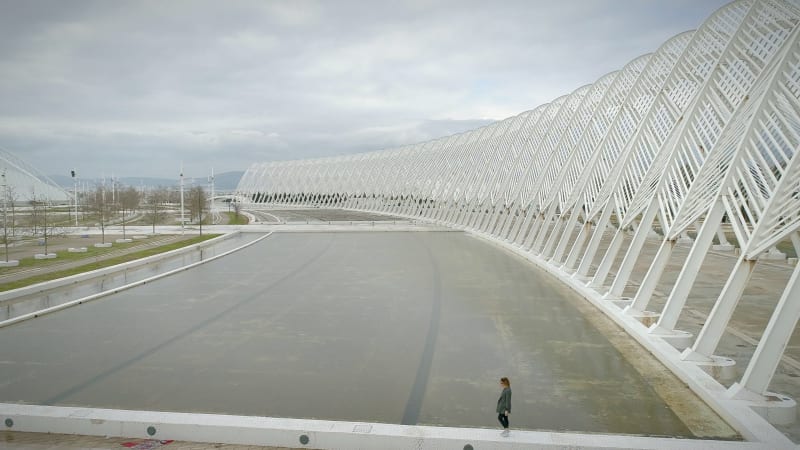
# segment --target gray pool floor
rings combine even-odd
[[[0,329],[0,402],[97,407],[475,427],[496,427],[495,404],[500,391],[498,379],[507,375],[513,384],[511,426],[522,429],[733,438],[736,434],[662,366],[607,319],[572,292],[516,256],[461,233],[275,233],[266,240],[214,262],[94,302]]]

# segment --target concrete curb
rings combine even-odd
[[[175,413],[11,404],[0,404],[0,417],[6,430],[12,431],[162,439],[212,443],[273,446],[298,448],[351,449],[498,450],[546,449],[725,449],[776,449],[772,445],[748,442],[717,441],[621,435],[586,434],[512,430],[510,437],[501,437],[499,429],[464,428],[396,425],[389,424],[206,414]]]
[[[241,246],[197,262],[184,266],[131,283],[112,289],[61,304],[55,306],[19,316],[0,322],[0,328],[12,325],[27,320],[31,319],[95,300],[151,282],[192,268],[215,260],[252,245],[270,236],[273,233],[268,233],[263,236]],[[117,271],[121,269],[117,266],[112,266],[111,268],[101,269],[86,274],[89,274],[117,267]]]
[[[44,292],[48,290],[67,285],[74,284],[96,277],[149,264],[153,262],[173,257],[180,254],[204,248],[218,243],[235,236],[240,232],[236,231],[206,241],[133,261],[78,274],[54,280],[44,282],[8,291],[0,292],[0,304],[18,297]]]

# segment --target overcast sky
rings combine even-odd
[[[0,146],[18,155],[47,174],[64,174],[74,166],[81,177],[118,176],[177,177],[182,160],[187,176],[202,177],[211,171],[245,170],[253,162],[326,156],[389,148],[465,130],[533,108],[618,69],[637,56],[654,51],[673,34],[698,27],[725,0],[678,0],[366,1],[168,1],[0,0]]]

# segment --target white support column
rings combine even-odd
[[[468,216],[465,224],[467,228],[472,229],[476,229],[476,223],[483,214],[483,210],[484,206],[483,203],[478,203],[473,206],[473,210]]]
[[[600,219],[595,226],[593,232],[586,250],[583,254],[580,264],[576,272],[576,276],[587,277],[593,262],[607,228],[610,222],[610,218],[614,209],[610,203],[604,208]]]
[[[469,221],[469,228],[473,230],[478,230],[479,224],[483,218],[485,214],[485,209],[486,207],[483,202],[478,204]]]
[[[528,233],[523,242],[522,247],[526,249],[531,250],[533,242],[535,238],[543,227],[546,228],[548,223],[545,223],[545,218],[544,214],[540,212],[541,213],[536,214],[536,218],[534,219],[533,223],[528,231]]]
[[[555,213],[556,208],[554,204],[545,211],[542,215],[542,224],[536,234],[536,238],[531,248],[531,252],[545,256],[542,247],[545,237],[551,233],[551,222],[553,231],[559,224],[561,222],[560,217],[557,217]]]
[[[452,210],[452,206],[450,201],[445,201],[440,206],[439,211],[436,212],[434,219],[437,222],[442,222],[448,217]]]
[[[635,263],[639,256],[648,236],[654,219],[658,211],[658,202],[652,202],[646,210],[639,225],[636,229],[634,236],[613,282],[610,290],[607,296],[612,298],[621,296],[633,270]]]
[[[716,235],[720,243],[711,247],[715,250],[722,251],[732,251],[734,248],[727,239],[727,237],[720,226],[717,231]]]
[[[453,202],[451,209],[443,221],[449,224],[455,224],[457,217],[461,214],[461,210],[464,206],[457,202]]]
[[[470,202],[466,207],[463,212],[460,216],[458,222],[459,225],[465,228],[468,228],[468,224],[471,218],[474,213],[473,209],[476,207]]]
[[[431,204],[431,208],[428,211],[427,218],[432,221],[435,221],[440,214],[442,209],[446,208],[446,203],[440,200],[436,200]]]
[[[509,208],[508,213],[499,228],[498,237],[501,239],[507,239],[512,227],[512,223],[518,218],[517,214],[521,212],[516,206],[512,204]]]
[[[492,207],[491,205],[486,205],[482,211],[489,210],[489,212],[481,212],[481,213],[478,219],[475,223],[474,229],[478,232],[484,232],[484,229],[488,226],[488,222],[495,214],[491,211]]]
[[[482,205],[478,218],[475,222],[473,227],[476,231],[481,232],[486,226],[488,221],[493,215],[492,208],[492,204],[486,203]]]
[[[523,234],[528,227],[534,215],[532,211],[530,211],[530,207],[522,210],[522,216],[517,219],[516,223],[512,229],[508,239],[512,242],[520,245],[522,240],[525,236]]]
[[[719,198],[707,215],[691,249],[684,265],[676,281],[657,323],[651,331],[668,333],[674,330],[689,293],[695,281],[705,257],[713,241],[714,236],[726,209]]]
[[[414,202],[412,206],[410,215],[415,218],[419,218],[423,217],[425,204],[425,200],[421,197],[417,197],[419,198],[414,199]]]
[[[436,201],[431,201],[433,202],[425,203],[423,211],[422,217],[427,219],[431,219],[434,215],[438,207]]]
[[[617,229],[608,248],[605,253],[595,274],[589,284],[592,287],[597,289],[602,287],[605,283],[607,277],[625,238],[625,232],[621,229]]]
[[[496,237],[502,227],[503,221],[508,218],[511,211],[504,207],[495,211],[495,213],[491,215],[491,219],[484,230],[486,232]]]
[[[554,263],[561,263],[565,251],[577,223],[580,212],[580,203],[576,203],[571,212],[565,226],[561,230],[557,229],[553,231],[550,241],[553,242],[558,238],[558,243],[551,259]],[[583,228],[582,226],[578,236],[583,233]]]
[[[454,221],[455,225],[463,227],[467,217],[471,212],[472,206],[470,202],[464,204],[462,209],[456,216]]]
[[[571,248],[566,260],[563,265],[563,269],[570,270],[575,269],[575,265],[584,245],[592,232],[593,227],[591,222],[586,221],[581,227],[577,237]]]
[[[800,317],[800,263],[795,268],[762,336],[756,349],[740,382],[731,387],[729,392],[734,396],[746,391],[761,395],[766,393],[786,347]],[[795,231],[792,237],[795,247],[800,249],[800,239]]]
[[[629,314],[640,314],[646,310],[655,288],[661,277],[665,268],[668,263],[675,245],[676,245],[676,240],[663,239],[662,243],[631,304],[625,311]]]
[[[548,260],[551,259],[552,252],[561,231],[572,224],[574,228],[574,223],[571,216],[569,219],[563,219],[563,217],[558,217],[553,220],[553,226],[544,244],[544,246],[540,253],[542,257]]]
[[[402,210],[403,215],[409,216],[413,215],[416,209],[416,205],[417,199],[410,196],[406,198],[405,203]]]
[[[704,359],[710,359],[717,347],[750,278],[756,265],[756,260],[746,260],[743,254],[738,260],[714,306],[704,324],[693,346],[684,352],[683,359],[691,360]]]
[[[498,210],[497,205],[490,205],[490,211],[485,215],[484,219],[479,226],[479,231],[486,233],[491,231],[491,228],[493,228],[500,215],[502,210]]]

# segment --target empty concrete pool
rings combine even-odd
[[[276,233],[258,244],[202,266],[95,301],[0,329],[0,401],[142,410],[174,411],[472,427],[495,427],[499,377],[509,376],[513,391],[512,427],[527,429],[734,438],[735,433],[664,368],[603,316],[568,289],[514,255],[459,232]]]

